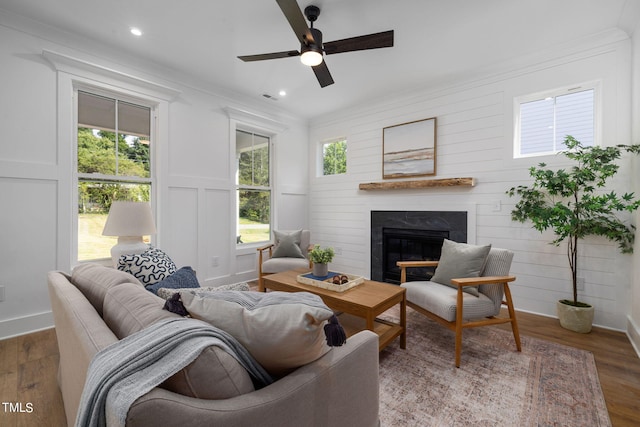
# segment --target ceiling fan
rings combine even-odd
[[[303,64],[311,66],[321,87],[332,85],[334,81],[324,60],[323,53],[327,55],[361,50],[393,47],[394,35],[393,30],[322,43],[322,32],[318,29],[314,28],[313,24],[317,19],[320,13],[320,9],[312,4],[304,9],[304,14],[310,22],[309,27],[296,1],[297,0],[276,0],[301,44],[300,51],[294,50],[237,57],[243,61],[248,62],[300,56]]]

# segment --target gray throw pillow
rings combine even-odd
[[[290,233],[274,230],[275,244],[275,249],[272,255],[272,258],[288,257],[289,258],[305,258],[300,247],[302,230],[298,230]]]
[[[458,288],[451,284],[451,279],[460,278],[478,277],[482,274],[491,245],[481,246],[459,243],[446,239],[443,243],[440,260],[431,281],[452,287]],[[477,296],[479,295],[477,286],[467,286],[462,289],[468,293]]]

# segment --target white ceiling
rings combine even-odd
[[[318,5],[322,11],[315,27],[322,30],[325,42],[393,29],[395,33],[395,46],[390,48],[332,55],[325,59],[336,83],[321,89],[312,71],[293,58],[247,63],[240,61],[236,56],[299,49],[298,41],[275,0],[191,0],[182,2],[173,0],[0,0],[0,9],[64,30],[65,42],[85,40],[101,43],[112,49],[172,70],[206,87],[223,88],[258,99],[302,117],[309,118],[353,105],[456,79],[471,77],[480,70],[489,70],[513,58],[542,52],[615,27],[630,32],[640,18],[639,0],[298,0],[301,9],[310,4]],[[128,31],[134,25],[145,33],[137,39]],[[279,99],[275,102],[261,97],[266,93]],[[287,90],[287,96],[277,95],[280,90]]]

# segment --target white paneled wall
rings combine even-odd
[[[231,136],[236,122],[231,120],[227,111],[230,107],[243,111],[246,119],[254,115],[272,126],[277,123],[273,141],[276,156],[274,168],[274,198],[280,206],[274,214],[274,226],[284,228],[308,228],[308,190],[307,173],[308,127],[306,122],[273,107],[272,102],[219,95],[212,89],[174,77],[171,71],[161,69],[155,64],[142,64],[137,58],[113,57],[114,53],[88,41],[63,37],[65,44],[56,43],[60,36],[53,29],[36,27],[34,23],[25,23],[24,32],[11,29],[22,22],[6,23],[9,18],[0,15],[0,127],[2,134],[0,145],[0,286],[4,287],[5,300],[0,302],[0,339],[53,325],[48,296],[46,274],[53,269],[70,272],[73,266],[72,218],[76,203],[72,196],[72,138],[60,128],[72,128],[69,124],[57,126],[61,117],[72,117],[71,88],[61,90],[56,68],[43,57],[43,50],[55,52],[84,64],[97,64],[110,72],[110,84],[120,76],[127,76],[122,88],[130,88],[140,82],[147,87],[156,84],[176,89],[177,95],[163,105],[158,125],[164,138],[158,141],[155,163],[157,178],[156,216],[158,221],[158,233],[155,237],[156,245],[167,252],[179,267],[189,265],[195,270],[202,285],[209,286],[257,278],[255,246],[238,250],[235,243],[236,220],[233,207],[235,201],[234,148]]]
[[[572,52],[549,53],[533,62],[509,68],[481,79],[438,88],[431,88],[320,118],[312,122],[310,133],[310,165],[316,164],[314,144],[339,135],[347,136],[348,145],[348,174],[340,176],[318,177],[315,170],[310,173],[310,218],[315,243],[334,246],[339,252],[331,268],[366,276],[370,275],[370,210],[469,210],[473,224],[468,231],[469,241],[511,249],[516,253],[511,271],[519,278],[513,289],[517,308],[554,316],[556,300],[571,296],[570,276],[564,248],[550,245],[552,234],[536,232],[529,225],[511,222],[510,212],[516,202],[504,193],[512,186],[529,183],[528,168],[542,161],[555,165],[562,160],[554,156],[513,160],[513,101],[516,96],[598,79],[604,86],[601,111],[603,144],[630,143],[630,91],[629,40],[617,34],[610,34],[594,46],[575,46]],[[382,181],[382,127],[437,116],[437,178],[472,177],[477,181],[474,187],[365,191],[358,190],[359,183]],[[615,245],[603,239],[586,239],[580,250],[580,276],[587,280],[581,299],[596,305],[595,324],[624,329],[631,268],[631,256],[618,254]],[[629,184],[628,159],[624,159],[623,183]]]

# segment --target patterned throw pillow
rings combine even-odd
[[[156,248],[151,248],[141,254],[127,255],[121,256],[118,261],[118,270],[124,271],[135,276],[144,286],[152,285],[166,278],[177,271],[175,264],[168,255],[161,250]]]

